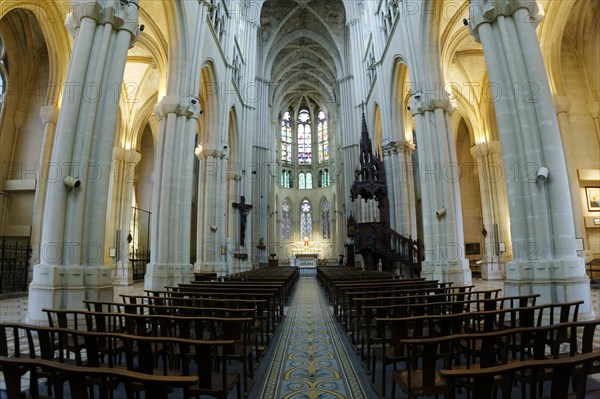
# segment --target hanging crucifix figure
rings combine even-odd
[[[245,240],[245,236],[247,220],[247,216],[249,212],[253,206],[245,203],[245,197],[242,195],[239,203],[233,203],[232,206],[238,210],[240,215],[240,246],[244,246]]]

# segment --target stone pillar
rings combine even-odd
[[[399,186],[395,166],[393,160],[397,154],[397,146],[395,142],[392,142],[382,146],[383,161],[386,174],[386,182],[388,191],[389,227],[393,230],[398,231],[397,216],[402,210],[398,200]]]
[[[34,267],[33,279],[30,286],[28,320],[32,322],[46,322],[46,317],[41,308],[83,307],[82,300],[112,300],[113,295],[109,268],[104,265],[104,245],[106,209],[112,151],[116,127],[120,92],[128,50],[139,33],[138,24],[138,0],[133,0],[126,3],[83,0],[73,2],[73,11],[68,17],[68,27],[74,34],[74,43],[64,89],[52,152],[47,185],[45,209],[42,225],[40,263]]]
[[[591,304],[589,279],[586,274],[584,260],[577,257],[572,205],[564,153],[552,95],[535,28],[539,20],[538,7],[534,0],[484,0],[470,3],[470,26],[473,34],[483,47],[490,79],[498,90],[495,106],[507,182],[513,245],[513,259],[506,267],[505,295],[541,293],[540,303],[558,303],[582,299],[584,304],[580,309],[580,317],[589,318],[595,316]],[[543,176],[544,167],[548,172],[547,178]]]
[[[447,99],[424,99],[422,94],[419,92],[414,94],[411,100],[411,111],[414,115],[418,140],[417,150],[419,155],[422,196],[424,244],[425,259],[422,263],[422,276],[445,282],[453,282],[455,286],[471,285],[472,280],[468,262],[464,255],[464,241],[461,202],[455,143],[450,121],[451,105]]]
[[[511,257],[510,246],[510,225],[506,187],[503,177],[503,164],[500,155],[500,142],[493,141],[474,145],[471,149],[471,154],[476,161],[479,183],[483,222],[482,228],[486,230],[484,251],[485,257],[481,266],[482,278],[486,280],[500,280],[505,278],[504,260]],[[508,251],[500,254],[500,245],[502,241]],[[468,176],[462,176],[467,178],[471,176],[470,172]]]
[[[596,101],[588,104],[588,110],[590,115],[593,119],[597,137],[598,139],[599,145],[600,143],[600,102]]]
[[[229,220],[228,221],[228,229],[226,249],[226,260],[228,273],[236,273],[241,271],[237,270],[233,267],[234,261],[233,255],[236,251],[232,243],[239,241],[240,228],[239,215],[236,210],[232,208],[233,209],[228,209]],[[241,176],[234,171],[228,171],[227,178],[229,189],[228,204],[232,204],[238,202],[240,198],[240,188]]]
[[[40,112],[40,116],[45,126],[39,164],[40,166],[37,170],[37,180],[36,193],[34,201],[32,220],[32,230],[31,241],[34,245],[38,245],[38,249],[33,251],[30,263],[34,265],[40,263],[41,235],[41,228],[43,221],[45,200],[48,184],[48,180],[45,176],[45,168],[50,165],[53,145],[58,117],[58,108],[54,105],[42,106]]]
[[[222,163],[224,153],[213,148],[203,148],[200,159],[198,190],[198,206],[197,229],[198,233],[197,248],[197,261],[194,267],[194,271],[213,272],[223,275],[227,273],[227,269],[225,261],[225,256],[221,254],[221,245],[225,245],[225,218],[220,215],[227,212],[231,204],[226,201],[225,193],[219,188],[226,185],[226,161]]]
[[[112,184],[109,192],[108,215],[106,223],[107,227],[106,243],[114,248],[115,266],[112,276],[113,285],[133,285],[133,271],[132,266],[129,262],[129,252],[130,248],[127,239],[131,226],[131,218],[132,210],[131,206],[134,189],[135,168],[141,158],[141,154],[137,151],[120,148],[113,148],[113,166],[111,172],[111,178]]]
[[[146,290],[163,290],[165,286],[172,286],[190,281],[193,271],[190,262],[191,208],[193,170],[194,140],[200,107],[198,98],[192,97],[165,96],[157,107],[157,113],[160,123],[155,162],[154,177],[154,186],[151,223],[151,260],[147,267],[144,286]]]
[[[583,238],[585,243],[589,243],[586,232],[583,215],[580,197],[580,190],[579,179],[575,162],[576,156],[575,146],[573,140],[573,133],[571,129],[569,117],[569,112],[572,105],[568,97],[560,96],[555,96],[554,98],[556,113],[561,134],[562,141],[566,156],[565,158],[567,169],[570,192],[573,210],[573,218],[576,238]],[[590,254],[591,256],[591,251],[584,251]]]
[[[392,142],[383,147],[384,158],[384,162],[386,169],[386,175],[388,179],[388,191],[390,211],[390,227],[405,237],[417,238],[416,221],[416,213],[414,195],[414,179],[412,173],[412,151],[414,151],[414,146],[405,142]]]

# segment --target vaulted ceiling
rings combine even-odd
[[[344,75],[343,54],[345,50],[345,9],[341,0],[297,0],[291,1],[267,0],[261,11],[261,25],[259,37],[259,56],[263,66],[262,77],[271,82],[270,101],[276,109],[281,109],[294,102],[304,95],[308,96],[322,103],[334,103],[339,96],[338,78]]]

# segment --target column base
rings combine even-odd
[[[216,273],[220,277],[229,274],[227,264],[224,262],[218,262],[210,263],[202,262],[198,262],[194,264],[194,272],[203,272]]]
[[[481,275],[483,280],[505,280],[505,265],[501,263],[493,262],[483,262],[481,265]]]
[[[133,275],[133,268],[129,262],[118,262],[116,268],[112,277],[112,284],[115,286],[128,286],[134,284]]]
[[[437,280],[440,282],[452,282],[454,286],[467,286],[472,284],[472,275],[469,267],[469,263],[467,259],[460,259],[455,261],[450,261],[442,263],[438,263],[430,261],[422,261],[422,267],[421,276],[431,280]]]
[[[180,283],[189,283],[193,278],[193,270],[191,264],[184,264],[176,265],[170,264],[148,263],[144,280],[144,289],[152,291],[161,291],[165,290],[165,287],[171,287],[176,286]]]
[[[84,269],[85,274],[84,278],[86,290],[86,299],[93,301],[102,301],[109,302],[114,301],[114,293],[111,276],[112,276],[112,270],[109,266],[85,266]]]
[[[26,322],[34,324],[47,324],[47,314],[41,310],[45,308],[59,308],[84,309],[83,300],[114,301],[113,290],[110,278],[111,270],[108,266],[54,265],[39,264],[33,267],[33,278],[29,288],[29,301]]]
[[[507,271],[504,287],[504,296],[524,295],[534,293],[540,293],[537,304],[560,303],[582,300],[585,302],[579,307],[578,319],[583,320],[596,318],[592,307],[590,281],[585,271],[585,264],[583,258],[573,258],[565,260],[536,261],[524,262],[508,262]]]

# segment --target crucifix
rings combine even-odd
[[[240,246],[244,246],[245,238],[246,225],[247,221],[247,216],[249,212],[253,206],[245,203],[245,197],[242,195],[239,203],[233,203],[232,206],[238,210],[240,215]]]

